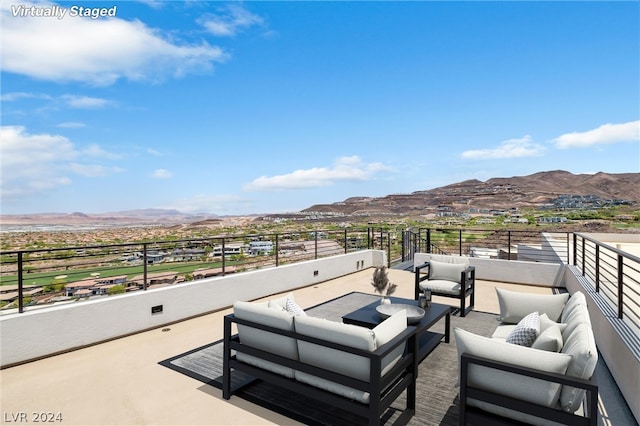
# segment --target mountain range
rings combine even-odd
[[[330,204],[317,204],[303,210],[299,213],[313,214],[368,215],[376,216],[421,215],[441,209],[464,211],[471,209],[483,209],[542,208],[565,196],[583,197],[591,201],[623,200],[627,204],[640,204],[640,173],[609,174],[601,172],[594,174],[575,174],[565,171],[546,171],[530,175],[504,178],[493,178],[483,182],[475,179],[465,181],[433,189],[418,191],[408,194],[394,194],[381,197],[354,197]],[[98,214],[70,213],[52,213],[9,215],[0,215],[0,224],[57,224],[108,224],[114,226],[121,224],[181,224],[215,220],[222,217],[212,214],[192,214],[166,209],[141,209]]]
[[[553,205],[564,196],[582,197],[593,202],[612,200],[623,200],[629,204],[640,203],[640,173],[609,174],[601,172],[594,174],[575,174],[562,170],[541,172],[530,175],[505,178],[493,178],[483,182],[475,179],[465,181],[433,189],[404,194],[396,194],[379,197],[352,197],[340,202],[329,204],[317,204],[302,211],[304,212],[337,213],[348,215],[368,214],[373,215],[408,215],[432,212],[439,208],[457,211],[467,211],[471,209],[485,209],[540,208]]]

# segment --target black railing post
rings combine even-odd
[[[277,268],[279,265],[279,234],[275,234],[275,264]]]
[[[577,234],[573,233],[573,265],[577,265]]]
[[[623,318],[623,292],[624,287],[623,278],[623,256],[619,253],[617,257],[618,269],[618,309],[618,318],[621,319]]]
[[[147,268],[148,264],[147,257],[147,248],[148,244],[147,243],[143,243],[143,290],[147,290]]]
[[[585,247],[586,243],[584,238],[583,236],[582,240],[581,267],[582,272],[582,276],[585,276],[586,272],[585,271]]]
[[[23,279],[23,252],[18,252],[17,264],[18,272],[18,312],[23,314],[24,310],[24,302]]]
[[[431,253],[431,230],[429,227],[427,230],[427,239],[426,243],[427,245],[426,249],[426,253]]]
[[[506,260],[511,260],[511,231],[508,231],[508,259]]]
[[[318,231],[314,231],[314,235],[315,247],[314,249],[315,253],[314,258],[317,259],[318,259]],[[345,244],[346,246],[346,242],[345,240]]]
[[[402,233],[401,250],[401,254],[402,262],[406,261],[407,260],[405,256],[405,244],[407,244],[407,239],[409,236],[408,232],[410,232],[406,230],[403,230]]]
[[[387,267],[390,268],[391,266],[391,243],[390,232],[387,232],[387,263],[388,263]]]
[[[225,275],[226,265],[226,254],[225,239],[223,236],[221,246],[222,253],[221,251],[222,267],[222,273],[223,277]]]
[[[595,260],[595,291],[599,293],[600,281],[600,245],[596,245]]]
[[[566,234],[566,260],[567,264],[570,264],[570,252],[569,248],[570,244],[570,235],[568,231]]]
[[[462,256],[462,229],[460,229],[459,232],[459,256]]]
[[[349,253],[348,252],[347,232],[347,231],[346,227],[344,230],[344,238],[345,254]]]

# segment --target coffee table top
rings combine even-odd
[[[375,309],[381,302],[376,301],[347,314],[342,317],[344,323],[354,324],[370,328],[375,327],[383,321],[380,315]],[[450,314],[451,306],[442,304],[432,303],[430,306],[425,308],[425,316],[421,319],[419,323],[415,324],[419,329],[428,328],[448,313]],[[414,300],[394,297],[390,297],[392,303],[396,303],[419,306],[418,301]]]

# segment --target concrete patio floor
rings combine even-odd
[[[227,309],[156,329],[6,369],[0,371],[1,390],[2,424],[17,423],[16,419],[25,412],[27,421],[19,424],[35,423],[34,413],[60,413],[62,418],[58,424],[75,425],[294,425],[299,423],[237,397],[227,401],[222,399],[221,391],[162,366],[158,362],[222,338],[222,317],[232,310]],[[296,302],[304,309],[352,291],[373,292],[370,283],[372,268],[353,274],[294,291]],[[499,313],[495,287],[529,292],[551,293],[551,289],[477,280],[475,309],[479,311]],[[389,278],[399,286],[394,296],[413,298],[413,273],[390,269]],[[454,304],[454,299],[441,299],[436,301]],[[78,327],[91,327],[91,324],[78,324]],[[74,330],[60,330],[60,333],[72,333]],[[126,311],[120,320],[126,321]]]

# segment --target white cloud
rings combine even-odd
[[[107,151],[98,145],[96,144],[92,144],[82,149],[82,154],[83,154],[89,157],[99,158],[106,159],[118,159],[122,158],[122,154],[112,153]]]
[[[62,128],[70,128],[68,129],[77,128],[82,128],[86,126],[84,123],[78,122],[62,122],[57,125],[57,127]]]
[[[495,148],[476,150],[467,150],[462,153],[462,158],[473,159],[506,159],[530,157],[536,157],[542,155],[545,149],[542,145],[534,143],[529,135],[525,135],[524,137],[517,139],[512,139],[504,141],[497,147]]]
[[[68,106],[72,108],[81,109],[98,109],[103,108],[113,103],[114,102],[105,99],[86,96],[68,95],[61,96],[61,100]]]
[[[113,174],[122,172],[125,170],[121,168],[116,166],[109,167],[99,164],[83,164],[73,162],[75,163],[69,163],[67,166],[71,171],[78,175],[85,177],[98,177],[109,176]]]
[[[26,75],[33,78],[61,82],[77,81],[95,85],[109,85],[123,78],[136,81],[160,81],[168,76],[179,77],[191,72],[210,71],[214,62],[222,62],[228,57],[223,50],[204,41],[197,44],[181,43],[162,35],[159,30],[150,28],[139,20],[127,21],[119,18],[97,19],[83,19],[66,16],[62,19],[13,16],[11,10],[11,2],[0,2],[0,10],[3,28],[2,45],[2,71]],[[47,2],[20,3],[26,7],[42,7],[55,5]]]
[[[41,194],[72,183],[72,175],[79,175],[87,177],[103,176],[121,171],[119,167],[109,167],[84,161],[87,154],[103,158],[111,156],[97,146],[91,146],[84,150],[78,150],[69,139],[61,135],[39,134],[30,134],[22,126],[0,126],[0,155],[2,170],[0,177],[1,196],[3,200],[21,198]]]
[[[634,121],[620,124],[604,124],[595,129],[583,132],[575,132],[564,134],[556,138],[552,141],[558,149],[562,149],[587,147],[597,145],[610,144],[622,142],[636,142],[640,141],[640,121]]]
[[[153,171],[151,176],[156,179],[169,179],[173,177],[173,173],[168,170],[164,169],[157,169]]]
[[[17,101],[23,99],[51,99],[51,97],[47,95],[38,93],[18,92],[10,92],[12,93],[7,93],[0,95],[0,100],[4,102],[10,102]]]
[[[332,167],[315,167],[310,169],[296,170],[288,174],[272,176],[262,176],[245,185],[243,189],[246,191],[257,191],[274,190],[295,189],[319,187],[331,185],[340,181],[364,181],[370,179],[377,173],[383,171],[390,171],[391,168],[380,163],[374,163],[364,164],[358,156],[352,156],[350,157],[342,157],[337,160]]]
[[[236,4],[231,4],[226,7],[220,9],[218,14],[209,14],[202,17],[198,22],[210,33],[216,36],[225,37],[230,37],[234,36],[241,31],[256,25],[263,25],[264,21],[260,16],[253,14],[241,6]]]
[[[180,199],[171,204],[161,206],[161,208],[174,209],[184,212],[196,213],[233,214],[249,210],[253,207],[250,201],[237,195],[225,194],[216,195],[198,194],[191,197]]]

